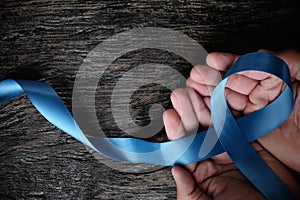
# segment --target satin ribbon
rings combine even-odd
[[[288,67],[280,58],[267,53],[256,52],[244,55],[237,60],[214,90],[211,100],[211,111],[214,128],[177,140],[160,143],[155,143],[142,140],[135,138],[105,138],[85,135],[81,130],[60,98],[56,93],[51,86],[46,83],[42,82],[27,80],[7,79],[0,83],[0,103],[3,103],[25,93],[37,110],[50,122],[79,141],[100,153],[112,159],[129,162],[137,162],[148,163],[167,166],[179,165],[183,165],[204,160],[212,157],[226,151],[239,169],[258,190],[268,199],[276,200],[283,199],[296,199],[285,185],[262,160],[251,146],[250,143],[272,131],[285,121],[290,114],[293,108],[294,102],[290,75]],[[247,70],[254,70],[263,71],[275,75],[286,83],[286,87],[279,97],[262,109],[250,114],[237,119],[234,118],[227,105],[224,93],[227,80],[230,75]],[[204,143],[206,136],[216,140],[215,145],[211,148]]]

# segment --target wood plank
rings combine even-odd
[[[93,48],[101,42],[114,35],[138,27],[162,27],[174,29],[189,36],[204,46],[207,51],[222,51],[240,53],[255,51],[260,48],[267,48],[278,50],[289,48],[300,48],[299,30],[294,29],[299,24],[300,14],[296,1],[280,0],[247,1],[207,0],[195,1],[191,0],[132,1],[134,0],[116,1],[111,0],[103,1],[68,1],[33,0],[27,1],[1,0],[0,5],[0,80],[11,78],[28,79],[45,81],[52,85],[71,111],[72,105],[72,90],[77,72],[84,59]],[[173,199],[177,196],[169,166],[150,173],[127,173],[118,171],[103,164],[103,160],[95,158],[84,146],[46,121],[33,107],[24,95],[0,107],[0,199]],[[145,63],[159,63],[172,66],[187,77],[192,66],[179,56],[163,51],[146,49],[129,53],[117,59],[110,67],[104,82],[99,83],[96,98],[97,117],[107,136],[127,136],[117,127],[111,114],[110,97],[114,86],[121,75],[133,67]],[[169,99],[170,91],[152,83],[141,88],[132,96],[132,115],[138,124],[143,125],[149,123],[148,110],[154,103],[160,102],[167,108],[171,107]],[[166,140],[163,129],[159,135],[149,139],[155,141]],[[150,77],[130,77],[138,82]]]

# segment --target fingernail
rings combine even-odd
[[[177,97],[173,92],[171,95],[171,101],[173,105],[173,107],[176,107],[179,111],[181,108],[181,107]]]
[[[174,166],[173,168],[172,166],[171,172],[176,182],[176,177],[177,179],[176,175],[176,171],[178,168],[178,166]]]
[[[211,67],[217,66],[216,65],[212,58],[211,54],[208,54],[207,58],[206,59],[206,64]]]

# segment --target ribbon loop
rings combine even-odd
[[[223,147],[235,164],[240,170],[257,189],[261,191],[264,196],[268,199],[276,200],[285,199],[293,199],[295,198],[286,186],[273,172],[259,156],[249,142],[246,136],[233,116],[226,102],[225,93],[226,82],[227,82],[229,76],[233,74],[231,70],[226,74],[224,79],[218,85],[214,91],[211,100],[211,110],[214,127],[221,143]],[[251,127],[255,127],[254,132],[262,131],[261,129],[268,132],[277,127],[278,123],[282,122],[289,116],[290,111],[293,107],[293,103],[286,103],[293,98],[290,82],[286,81],[287,85],[280,97],[278,98],[269,105],[256,113],[257,117],[242,124],[248,127],[243,127],[243,129],[251,130]],[[264,71],[276,75],[283,80],[289,77],[289,73],[288,68],[276,57],[265,54],[261,54],[261,62],[255,63],[245,62],[245,60],[254,61],[253,57],[258,55],[255,53],[245,55],[246,59],[242,56],[239,61],[230,68],[235,70],[234,73],[247,70],[255,70]],[[278,110],[277,108],[283,101],[286,105],[280,114],[282,116],[278,118]],[[273,71],[275,63],[277,69]],[[257,63],[265,65],[257,65]],[[276,73],[280,71],[283,73]],[[261,177],[263,173],[263,178]]]
[[[290,75],[288,67],[280,58],[267,53],[256,52],[241,56],[233,65],[215,89],[211,98],[211,111],[214,128],[177,140],[160,143],[154,143],[134,138],[105,138],[85,135],[81,130],[74,119],[69,112],[64,104],[51,86],[46,83],[35,81],[6,79],[0,83],[0,104],[10,100],[24,93],[25,93],[39,112],[50,122],[79,141],[102,154],[112,159],[130,162],[141,162],[167,166],[172,166],[178,164],[183,165],[204,160],[226,151],[240,170],[267,199],[295,199],[293,195],[279,178],[268,167],[257,154],[249,143],[265,135],[276,128],[287,119],[293,108],[294,102]],[[247,70],[257,70],[266,72],[274,75],[281,79],[286,83],[286,87],[279,97],[262,109],[238,119],[234,119],[229,109],[225,98],[224,91],[228,77],[236,73]],[[204,142],[206,136],[210,136],[214,141],[213,146],[209,147]],[[207,153],[203,153],[203,149],[208,149]]]

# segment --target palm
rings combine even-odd
[[[294,170],[300,172],[300,166],[299,159],[294,159],[299,156],[300,150],[299,145],[300,147],[300,114],[299,110],[300,102],[300,84],[298,80],[294,80],[292,86],[293,84],[293,88],[295,99],[295,107],[289,118],[280,126],[269,134],[258,140],[261,144],[277,158],[282,162]]]
[[[187,166],[187,170],[186,172],[190,171],[191,173],[185,175],[185,178],[190,175],[190,179],[193,179],[189,186],[190,191],[185,194],[181,196],[179,194],[178,199],[220,199],[243,199],[247,200],[254,199],[264,199],[262,195],[248,182],[236,167],[233,163],[225,161],[227,160],[226,156],[221,157],[219,156],[218,160],[211,159],[204,161],[200,162],[192,167],[191,165]],[[277,160],[272,157],[257,144],[256,143],[256,148],[259,148],[259,153],[264,159],[268,159],[270,167],[275,168],[273,167],[279,164]],[[280,173],[286,174],[287,172],[283,165],[280,165]],[[184,170],[182,169],[176,169],[179,170]],[[193,169],[193,171],[189,170]],[[175,177],[175,179],[179,177]]]
[[[241,174],[236,167],[232,164],[219,164],[212,160],[207,160],[199,164],[193,174],[194,183],[189,185],[189,193],[185,192],[180,193],[178,192],[178,199],[234,199],[263,199],[259,192],[256,191],[250,184]],[[203,173],[206,172],[206,174]]]

